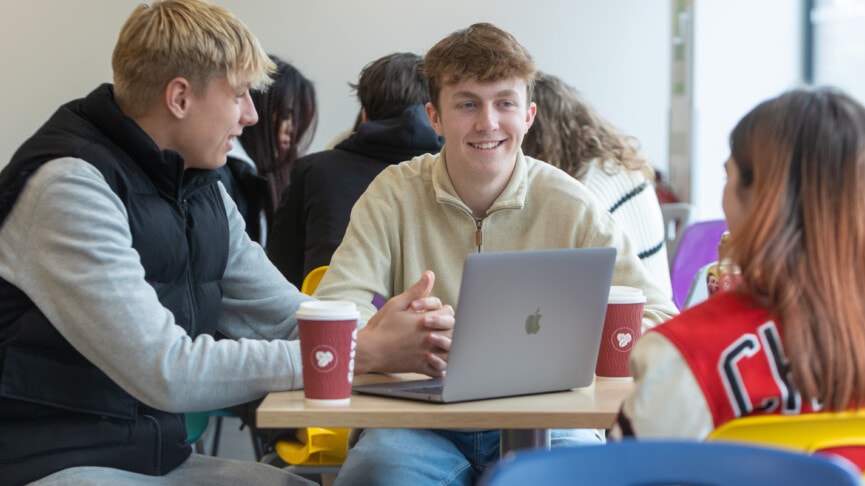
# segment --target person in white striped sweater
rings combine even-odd
[[[533,124],[523,140],[522,149],[526,155],[545,161],[567,172],[585,185],[598,197],[630,239],[643,263],[651,274],[657,286],[671,296],[672,290],[666,249],[663,218],[654,187],[654,170],[640,153],[636,139],[623,133],[598,113],[582,94],[556,76],[539,72],[534,87],[533,100],[537,105],[537,113]]]

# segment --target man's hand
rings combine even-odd
[[[434,376],[441,376],[446,368],[454,322],[454,312],[451,306],[442,304],[438,298],[429,296],[434,284],[435,274],[427,269],[418,282],[401,294],[392,298],[372,317],[364,328],[359,331],[355,367],[357,374],[373,371],[384,372],[414,372]]]

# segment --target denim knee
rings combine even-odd
[[[346,460],[341,468],[336,481],[336,486],[367,485],[373,484],[386,486],[417,485],[472,485],[477,476],[470,463],[456,445],[447,437],[432,430],[418,429],[366,429],[361,434],[356,444],[350,449]]]

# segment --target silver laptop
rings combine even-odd
[[[442,378],[354,386],[354,392],[445,403],[559,391],[587,386],[592,383],[603,326],[616,253],[615,248],[583,248],[470,254],[465,261],[452,344],[446,375]]]

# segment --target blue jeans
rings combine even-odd
[[[362,432],[358,441],[350,450],[335,482],[335,486],[367,485],[386,486],[459,485],[472,486],[485,469],[499,459],[500,432],[496,430],[473,432],[463,432],[447,430],[409,429],[367,429]],[[600,444],[604,440],[597,430],[590,429],[552,430],[551,441],[553,447],[586,444]]]

